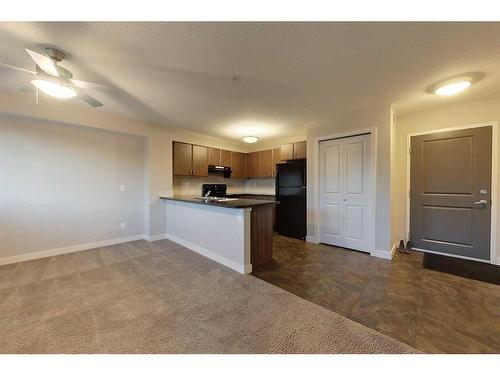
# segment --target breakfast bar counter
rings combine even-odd
[[[166,201],[167,209],[167,238],[196,252],[235,270],[241,273],[250,273],[253,267],[272,259],[273,225],[273,207],[278,202],[261,200],[229,198],[216,200],[189,196],[159,196]]]

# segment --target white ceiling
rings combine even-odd
[[[69,55],[61,65],[72,71],[75,78],[111,84],[120,89],[118,94],[89,92],[104,103],[104,107],[95,110],[110,111],[166,126],[173,126],[227,138],[241,138],[238,128],[250,126],[263,127],[262,139],[290,137],[304,134],[306,124],[326,121],[338,111],[356,111],[393,103],[399,113],[403,114],[453,103],[469,101],[500,94],[500,23],[150,23],[5,23],[0,23],[0,61],[31,69],[35,68],[23,48],[42,50],[45,45],[57,46]],[[484,78],[463,93],[453,98],[444,98],[426,93],[425,88],[439,80],[465,72],[483,72]],[[29,83],[29,75],[0,68],[0,89],[15,90]],[[240,80],[233,81],[235,74]]]

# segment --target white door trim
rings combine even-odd
[[[500,253],[498,255],[497,244],[498,201],[500,198],[498,191],[498,177],[500,173],[498,161],[498,121],[493,121],[489,122],[432,130],[407,134],[406,155],[406,187],[405,191],[406,197],[406,242],[409,238],[410,228],[410,196],[409,192],[410,186],[410,168],[411,160],[409,151],[411,142],[411,137],[421,135],[439,133],[449,131],[468,129],[488,126],[492,126],[492,166],[491,195],[492,199],[491,212],[490,256],[490,263],[500,265]],[[431,251],[416,249],[420,251],[432,253]],[[462,258],[462,257],[446,254],[448,256]]]
[[[375,221],[376,193],[377,159],[377,127],[372,127],[354,131],[339,133],[318,137],[314,139],[313,150],[314,172],[313,179],[314,179],[315,187],[314,214],[316,226],[314,233],[314,238],[307,237],[310,242],[319,243],[320,233],[320,188],[319,184],[320,162],[320,142],[330,140],[357,136],[365,134],[370,134],[371,150],[372,154],[370,171],[371,175],[370,200],[369,206],[370,210],[369,251],[372,256],[376,256],[375,243]]]

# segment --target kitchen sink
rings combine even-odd
[[[232,201],[239,200],[239,198],[220,197],[212,197],[208,196],[210,197],[195,197],[195,199],[197,199],[209,202],[217,202]]]

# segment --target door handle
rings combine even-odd
[[[481,199],[483,200],[481,200],[474,202],[474,205],[479,206],[483,208],[485,208],[487,205],[487,200]]]

